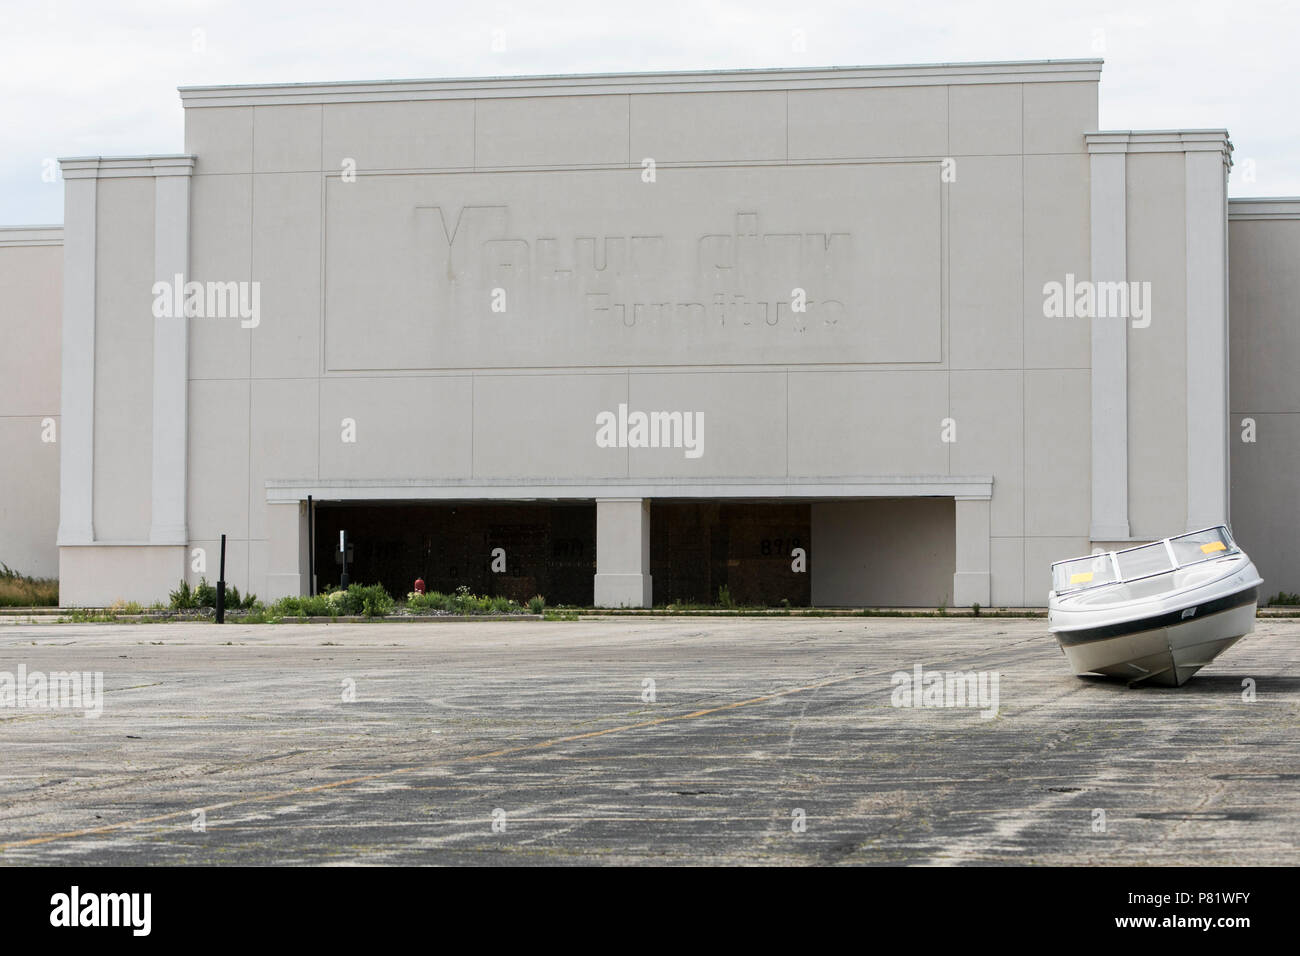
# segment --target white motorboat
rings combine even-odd
[[[1077,675],[1098,674],[1127,680],[1131,685],[1145,683],[1174,687],[1183,685],[1194,673],[1253,630],[1261,578],[1248,556],[1233,541],[1226,527],[1218,526],[1123,550],[1097,553],[1052,564],[1053,588],[1049,596],[1049,626]]]

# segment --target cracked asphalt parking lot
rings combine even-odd
[[[801,618],[697,618],[307,625],[0,625],[0,671],[103,671],[103,712],[0,709],[0,864],[562,864],[566,863],[891,864],[1296,864],[1300,842],[1298,621],[1269,620],[1181,689],[1137,689],[1072,675],[1041,619]],[[998,715],[985,720],[977,709],[892,707],[893,673],[925,669],[997,673]],[[1242,699],[1246,678],[1254,680],[1255,700]]]

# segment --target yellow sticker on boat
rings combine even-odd
[[[1222,541],[1215,541],[1202,545],[1201,548],[1202,552],[1208,554],[1226,550],[1226,547]]]
[[[1092,581],[1093,577],[1093,572],[1079,572],[1071,575],[1069,584],[1087,583]]]

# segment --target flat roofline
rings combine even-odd
[[[1238,198],[1228,197],[1228,219],[1235,221],[1286,220],[1300,220],[1300,197],[1246,197]]]
[[[152,154],[148,155],[63,157],[58,160],[64,180],[79,179],[122,178],[149,176],[191,176],[197,159],[194,154]]]
[[[63,224],[42,224],[40,225],[22,225],[0,226],[0,247],[40,246],[63,245]]]
[[[1228,130],[1220,128],[1188,128],[1164,130],[1101,130],[1084,132],[1084,139],[1087,150],[1090,154],[1124,154],[1135,153],[1216,151],[1221,153],[1226,167],[1231,168],[1231,156],[1233,149]]]
[[[1093,137],[1097,138],[1118,136],[1137,137],[1150,137],[1179,136],[1187,134],[1203,134],[1227,136],[1230,132],[1225,128],[1177,128],[1173,129],[1124,129],[1088,131],[1084,133],[1085,137]]]
[[[939,85],[954,83],[1097,81],[1104,62],[1100,58],[856,66],[792,67],[715,70],[561,74],[541,74],[224,85],[184,86],[177,88],[185,107],[228,105],[259,102],[269,105],[350,100],[457,98],[480,96],[530,96],[741,89],[781,89],[868,86]]]

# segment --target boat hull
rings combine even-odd
[[[1257,605],[1255,587],[1232,596],[1224,610],[1194,608],[1192,616],[1178,618],[1171,623],[1168,615],[1145,622],[1134,622],[1127,632],[1115,633],[1116,628],[1100,628],[1079,632],[1058,632],[1057,637],[1076,675],[1097,674],[1125,680],[1129,683],[1176,687],[1186,683],[1195,673],[1253,630]]]

